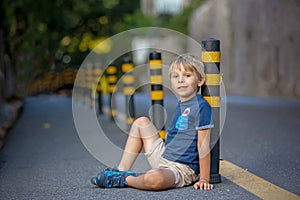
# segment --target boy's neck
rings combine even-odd
[[[196,92],[193,96],[191,96],[188,98],[187,99],[183,98],[183,100],[180,96],[180,103],[186,102],[194,98],[197,94]]]

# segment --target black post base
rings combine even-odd
[[[221,175],[219,174],[210,174],[210,183],[212,184],[221,183],[222,182],[221,177]]]

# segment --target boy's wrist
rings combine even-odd
[[[203,182],[201,181],[205,182],[209,182],[207,179],[201,178],[200,177],[199,182]]]

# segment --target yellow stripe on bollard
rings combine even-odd
[[[123,76],[122,81],[124,84],[129,84],[134,83],[134,76],[132,75],[125,75],[127,76]]]
[[[163,84],[163,79],[162,75],[154,75],[150,76],[150,84]]]
[[[123,93],[126,95],[130,95],[134,94],[135,90],[135,88],[133,87],[124,87],[123,89]]]
[[[107,82],[110,83],[116,83],[117,81],[117,76],[112,75],[108,75],[110,76],[107,76]]]
[[[95,68],[94,70],[94,74],[100,75],[102,72],[103,71],[99,68]]]
[[[151,60],[149,61],[150,69],[151,70],[161,69],[162,67],[162,60]]]
[[[115,66],[108,66],[106,70],[107,74],[116,74],[117,72],[117,67]]]
[[[131,117],[127,118],[126,117],[125,123],[128,124],[132,124],[133,123],[135,119],[133,118],[129,118]]]
[[[164,139],[166,138],[166,134],[165,130],[161,130],[158,132],[161,138]]]
[[[114,85],[109,85],[108,88],[109,93],[113,93],[114,91],[115,89],[116,91],[116,86]]]
[[[220,52],[218,51],[203,51],[201,55],[202,62],[220,62]]]
[[[122,72],[126,73],[127,72],[133,69],[133,64],[128,64],[124,63],[123,65],[122,63]]]
[[[116,116],[116,111],[117,110],[114,109],[110,110],[110,116]]]
[[[154,100],[163,100],[164,94],[165,93],[161,90],[157,91],[151,91],[151,99]]]
[[[203,96],[205,100],[209,103],[211,107],[220,107],[220,96]]]
[[[218,74],[206,74],[206,77],[205,84],[209,86],[219,86],[221,82],[222,75]]]

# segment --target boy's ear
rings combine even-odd
[[[202,78],[202,79],[198,81],[198,86],[200,87],[204,84],[205,80],[205,78]]]

